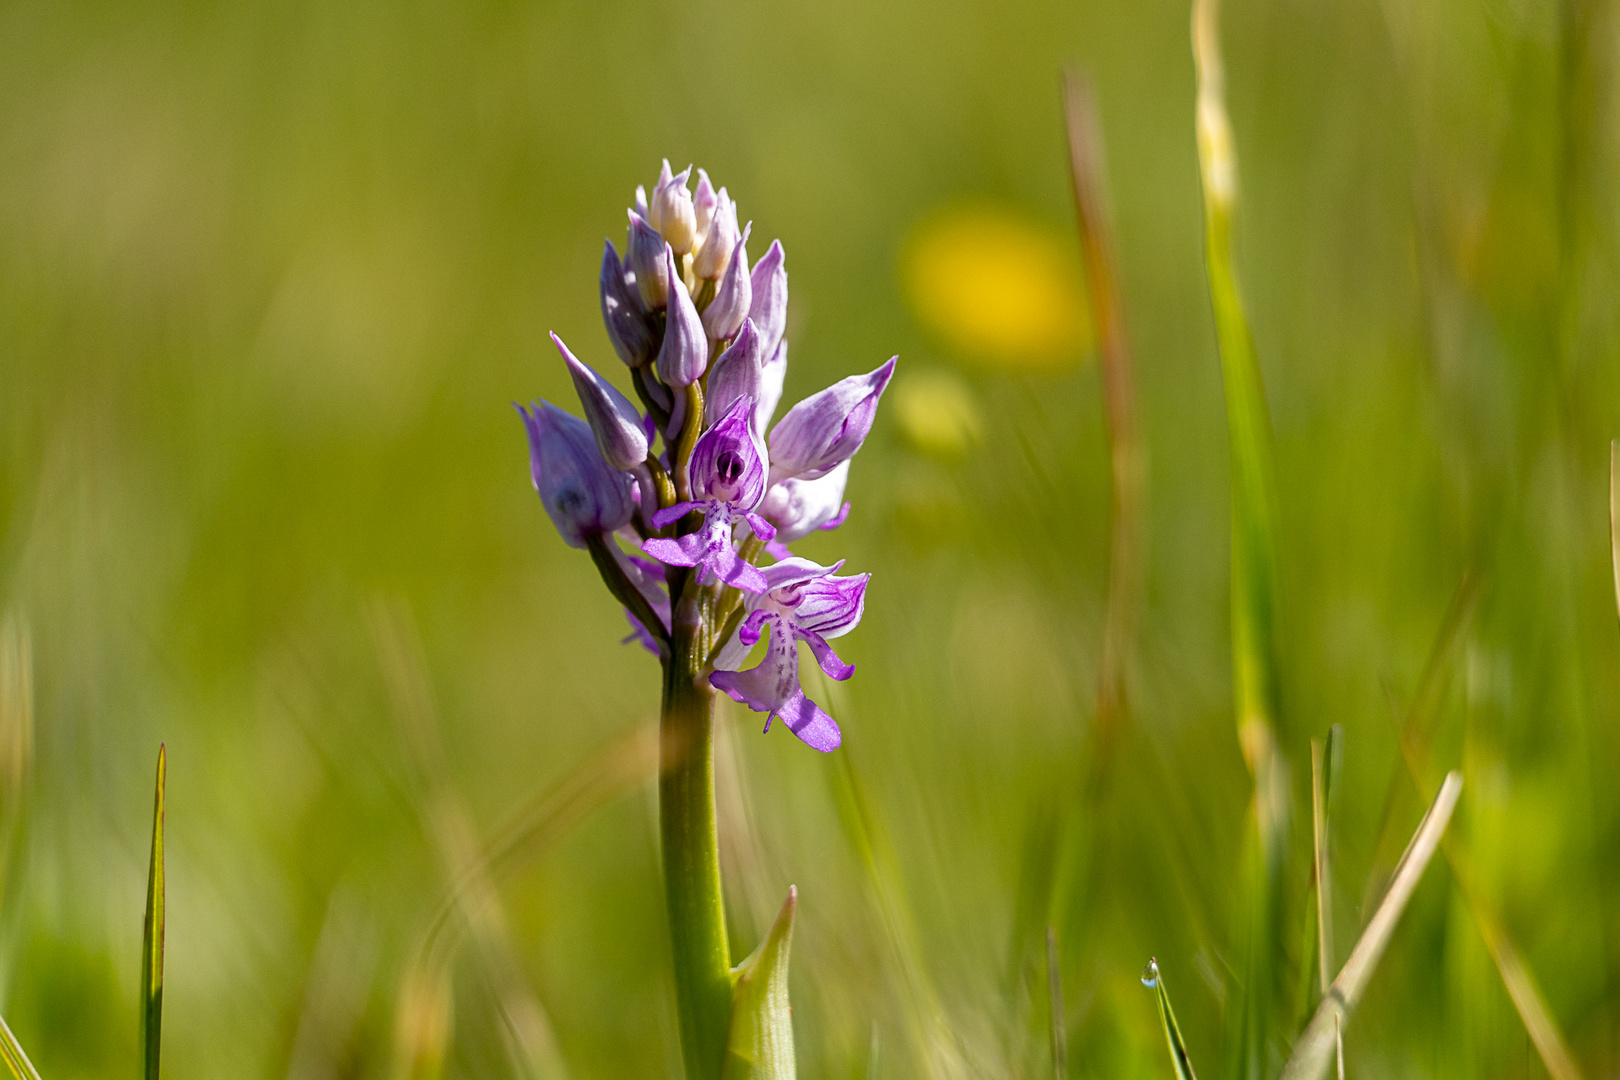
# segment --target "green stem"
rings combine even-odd
[[[666,666],[661,719],[660,820],[666,897],[670,922],[681,1039],[687,1080],[718,1080],[723,1066],[731,1018],[732,986],[718,852],[714,790],[713,748],[714,692],[696,676],[702,657],[696,597],[681,597],[675,617],[672,654]]]

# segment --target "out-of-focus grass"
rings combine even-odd
[[[513,1000],[537,1002],[572,1077],[668,1076],[678,1060],[650,789],[602,803],[552,844],[515,852],[490,882],[502,933],[466,936],[443,968],[413,966],[450,881],[519,813],[650,720],[659,680],[582,555],[562,546],[533,497],[511,400],[571,397],[546,329],[616,377],[594,294],[601,238],[622,236],[623,207],[665,154],[728,185],[761,244],[782,237],[792,277],[790,401],[889,356],[967,392],[975,425],[920,439],[891,401],[851,473],[851,520],[801,551],[874,574],[865,622],[839,651],[860,668],[834,699],[870,819],[888,840],[881,882],[852,842],[843,769],[729,705],[726,865],[739,953],[756,945],[791,883],[801,890],[791,974],[798,1062],[804,1076],[921,1075],[929,1066],[1000,1075],[1050,1075],[1041,920],[1014,933],[1021,874],[1089,768],[1107,609],[1112,477],[1098,369],[1081,350],[1042,366],[989,364],[908,299],[907,241],[953,207],[982,206],[1060,243],[1074,239],[1058,71],[1081,62],[1094,82],[1146,469],[1139,612],[1124,672],[1131,707],[1105,800],[1074,827],[1086,847],[1085,920],[1058,926],[1069,1074],[1166,1077],[1170,1069],[1142,958],[1164,961],[1190,1058],[1220,1062],[1250,775],[1232,730],[1226,418],[1204,267],[1186,4],[651,6],[393,4],[51,5],[25,0],[0,15],[0,606],[30,631],[0,651],[0,799],[23,814],[0,911],[0,1011],[49,1080],[113,1075],[136,1059],[151,746],[169,745],[164,1071],[169,1076],[387,1076],[402,1046],[462,1077],[514,1075]],[[1620,755],[1620,664],[1608,530],[1606,446],[1620,430],[1620,227],[1610,211],[1620,153],[1611,53],[1616,14],[1607,5],[1232,4],[1222,18],[1228,109],[1244,171],[1243,214],[1232,241],[1275,437],[1279,751],[1292,765],[1278,987],[1299,987],[1310,872],[1308,740],[1342,724],[1345,762],[1333,812],[1334,955],[1346,957],[1366,918],[1384,818],[1396,852],[1422,816],[1388,712],[1425,710],[1426,785],[1458,767],[1467,780],[1451,831],[1471,876],[1587,1076],[1620,1067],[1620,799],[1607,775]],[[1451,871],[1435,866],[1418,887],[1344,1038],[1349,1074],[1517,1077],[1537,1056]],[[395,596],[415,627],[439,746],[423,759],[380,658],[370,596]],[[1464,576],[1480,583],[1444,679],[1424,679],[1432,641]]]

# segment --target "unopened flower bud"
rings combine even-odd
[[[648,217],[650,212],[645,187],[642,185],[636,185],[633,207],[635,212],[644,219]]]
[[[667,245],[664,250],[664,264],[668,285],[668,307],[664,337],[656,362],[658,377],[671,389],[684,387],[700,378],[706,367],[708,356],[707,340],[701,318],[675,267],[673,252]]]
[[[692,196],[686,185],[690,172],[690,167],[677,175],[666,178],[661,176],[660,184],[653,194],[648,221],[667,241],[678,257],[692,251],[697,238],[696,216]],[[669,169],[665,162],[665,173]]]
[[[721,189],[718,198],[718,204],[706,237],[694,260],[693,270],[696,277],[702,279],[718,279],[726,269],[739,234],[736,209],[725,189]]]
[[[625,364],[635,368],[650,359],[653,349],[653,336],[638,291],[626,278],[626,273],[611,242],[606,242],[599,280],[601,309],[608,336],[617,354]]]
[[[765,364],[760,337],[752,322],[747,319],[729,347],[718,357],[709,373],[705,401],[706,415],[710,422],[723,415],[738,398],[747,397],[752,401],[757,401],[763,379]],[[758,435],[763,433],[756,423],[753,427]]]
[[[774,352],[785,331],[787,302],[787,273],[785,269],[785,254],[779,241],[774,241],[768,251],[753,268],[751,276],[752,297],[748,315],[754,322],[764,341],[767,355]]]
[[[849,505],[843,501],[851,461],[846,459],[825,475],[816,479],[795,478],[782,481],[769,489],[758,512],[777,528],[776,541],[783,544],[791,543],[821,529],[836,527],[848,513]]]
[[[693,198],[697,240],[701,244],[707,237],[717,204],[717,195],[706,172],[702,169],[697,169],[699,180]]]
[[[726,267],[725,273],[714,295],[702,316],[705,329],[709,337],[717,341],[727,340],[737,334],[750,309],[753,292],[747,259],[746,246],[751,224],[736,241]]]
[[[795,405],[772,430],[769,442],[773,484],[794,477],[814,479],[824,475],[856,453],[870,430],[878,402],[894,371],[897,356],[871,373],[847,378]]]
[[[665,259],[666,243],[657,231],[641,215],[631,211],[626,260],[635,276],[637,288],[645,308],[650,311],[665,307],[670,279],[675,277]]]
[[[546,511],[566,543],[575,548],[585,548],[587,536],[612,532],[628,524],[634,511],[632,478],[626,473],[610,468],[599,453],[589,424],[542,400],[533,407],[533,412],[517,407],[524,420],[530,446],[531,478]]]
[[[594,370],[574,356],[554,332],[551,338],[566,362],[598,449],[605,462],[613,468],[628,471],[644,463],[648,455],[648,437],[642,416],[631,402],[617,389]]]

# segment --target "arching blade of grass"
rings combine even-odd
[[[40,1080],[40,1076],[3,1019],[0,1019],[0,1056],[13,1080]]]
[[[1448,774],[1436,799],[1421,822],[1398,865],[1385,896],[1298,1042],[1283,1070],[1280,1080],[1317,1080],[1334,1059],[1345,1021],[1365,990],[1411,896],[1440,843],[1456,805],[1462,786],[1462,776],[1454,771]]]
[[[1197,1080],[1161,974],[1155,958],[1151,958],[1143,975],[1144,984],[1155,990],[1162,1026],[1178,1080]]]
[[[166,748],[160,745],[157,765],[151,854],[142,956],[142,1016],[141,1031],[143,1074],[146,1080],[158,1080],[160,1065],[160,1056],[165,920],[164,837],[166,766]]]
[[[1617,608],[1617,613],[1620,613],[1620,440],[1611,440],[1609,511],[1611,534],[1612,561]]]
[[[1323,996],[1327,993],[1330,983],[1333,959],[1333,922],[1330,853],[1330,804],[1342,758],[1342,726],[1333,724],[1324,743],[1312,739],[1313,823],[1314,871],[1316,881],[1317,929],[1320,989]]]
[[[1281,861],[1286,844],[1289,783],[1278,749],[1278,691],[1274,635],[1276,504],[1271,427],[1256,351],[1242,305],[1232,246],[1233,225],[1238,203],[1237,163],[1232,131],[1224,100],[1224,71],[1219,42],[1218,0],[1193,0],[1192,41],[1197,77],[1196,128],[1204,206],[1206,271],[1223,375],[1231,464],[1231,623],[1235,719],[1240,746],[1254,779],[1253,829],[1243,861],[1242,899],[1235,934],[1242,961],[1228,1015],[1228,1074],[1235,1080],[1258,1080],[1265,1075],[1276,961],[1282,954]]]

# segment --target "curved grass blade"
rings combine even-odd
[[[1334,1059],[1348,1013],[1360,999],[1421,876],[1438,847],[1455,808],[1463,784],[1460,772],[1449,772],[1437,796],[1405,851],[1382,901],[1298,1042],[1283,1070],[1280,1080],[1318,1080]]]
[[[4,1063],[9,1074],[15,1080],[40,1080],[40,1076],[3,1019],[0,1017],[0,1060]]]
[[[143,1073],[145,1080],[155,1080],[159,1078],[165,922],[164,840],[166,748],[160,744],[156,776],[152,842],[142,957],[142,1017],[141,1030]]]
[[[1611,440],[1609,512],[1611,535],[1612,560],[1617,609],[1620,614],[1620,439]]]
[[[1155,990],[1160,1014],[1161,1023],[1178,1080],[1197,1080],[1161,974],[1155,958],[1150,958],[1142,977],[1143,984]]]

